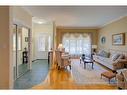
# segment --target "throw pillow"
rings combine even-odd
[[[95,55],[101,56],[103,51],[104,50],[99,50],[97,54]]]
[[[103,50],[100,50],[97,55],[103,57],[109,58],[110,54],[110,53]]]
[[[109,52],[103,51],[103,55],[101,56],[108,58],[109,58],[110,54]]]
[[[113,62],[114,61],[117,60],[120,55],[121,54],[114,54],[112,57]]]

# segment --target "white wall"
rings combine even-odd
[[[22,52],[26,46],[27,50],[28,48],[28,42],[25,41],[25,37],[28,37],[29,30],[26,28],[22,27]]]

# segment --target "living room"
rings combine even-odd
[[[28,51],[29,56],[28,69],[22,76],[28,77],[29,80],[21,79],[25,81],[22,83],[23,87],[27,87],[30,83],[30,87],[25,89],[126,89],[127,85],[126,75],[127,75],[126,69],[127,67],[127,26],[126,28],[127,20],[127,7],[125,6],[64,6],[10,6],[5,7],[0,7],[1,10],[1,24],[2,25],[7,27],[0,28],[7,32],[1,33],[1,43],[3,43],[0,49],[6,56],[0,55],[1,61],[1,67],[8,67],[4,69],[1,68],[1,72],[5,72],[4,77],[0,79],[0,88],[8,89],[13,87],[15,81],[22,78],[18,76],[14,79],[12,79],[12,75],[13,69],[12,64],[14,64],[14,60],[12,57],[12,53],[13,49],[10,47],[13,47],[10,41],[12,41],[11,34],[13,30],[12,27],[8,29],[11,26],[15,24],[17,25],[14,30],[19,30],[20,32],[16,31],[19,38],[22,29],[23,32],[24,28],[31,31],[26,37],[22,38],[25,43],[27,43],[27,49],[23,48],[24,52]],[[28,72],[32,72],[36,67],[37,71],[28,74]],[[32,78],[36,84],[33,85],[31,82]],[[4,40],[7,38],[7,34],[11,39]],[[6,42],[9,48],[6,48],[5,40]],[[23,42],[19,47],[24,45]],[[34,67],[30,66],[34,63]],[[10,14],[13,14],[11,19]],[[20,42],[20,39],[15,42]],[[32,77],[37,74],[37,77]],[[21,56],[19,52],[16,53]],[[35,23],[33,19],[36,19]],[[44,62],[44,65],[40,64]],[[15,74],[20,71],[16,71]],[[18,51],[23,52],[19,49]],[[6,14],[6,19],[4,18]],[[18,86],[22,84],[20,83]],[[12,20],[12,22],[9,21]]]

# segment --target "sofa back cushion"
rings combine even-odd
[[[109,58],[110,54],[110,53],[103,50],[100,50],[97,55],[103,57]]]
[[[124,55],[124,58],[127,58],[127,51],[117,50],[113,49],[109,49],[109,51],[111,55],[112,58],[112,55],[116,54],[120,54]]]

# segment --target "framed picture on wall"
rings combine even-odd
[[[104,36],[102,37],[101,38],[101,43],[104,44],[105,44],[106,40],[106,37]]]
[[[120,33],[118,34],[113,34],[112,37],[112,44],[115,45],[125,45],[125,33]]]
[[[25,37],[25,42],[28,42],[28,37]]]

